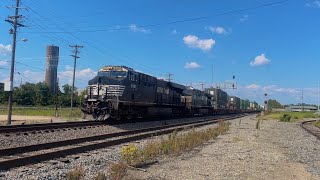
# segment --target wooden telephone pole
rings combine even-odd
[[[10,23],[13,27],[13,29],[10,29],[9,33],[13,35],[12,50],[11,64],[10,81],[10,86],[8,90],[9,95],[8,102],[8,112],[7,125],[10,125],[11,123],[12,113],[13,95],[13,88],[14,72],[15,58],[16,44],[17,28],[20,27],[26,27],[18,21],[24,16],[20,15],[19,16],[19,12],[20,6],[19,8],[20,2],[20,0],[16,0],[16,6],[14,7],[7,7],[10,8],[14,8],[15,10],[15,15],[13,16],[9,16],[5,21]]]
[[[83,46],[77,45],[68,45],[72,48],[74,48],[74,52],[73,50],[74,55],[71,55],[74,59],[73,77],[72,85],[71,96],[71,111],[73,110],[73,106],[74,90],[75,79],[76,65],[76,60],[81,57],[78,56],[79,50],[79,48],[83,48]]]

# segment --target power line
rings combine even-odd
[[[166,25],[169,25],[182,23],[196,21],[212,18],[210,17],[217,17],[232,14],[236,14],[242,12],[258,9],[285,3],[291,0],[281,0],[283,1],[279,1],[268,3],[262,4],[257,6],[245,8],[234,10],[229,11],[221,13],[218,13],[214,15],[210,16],[205,16],[192,18],[188,18],[180,20],[172,21],[164,23],[158,23],[142,25],[138,26],[140,25],[135,26],[138,28],[148,28]],[[92,30],[88,30],[68,31],[48,31],[48,33],[85,33],[96,32],[113,31],[126,30],[130,30],[130,27],[117,27],[115,28],[100,29]],[[44,33],[42,32],[23,32],[26,33]]]
[[[43,72],[46,72],[46,70],[40,68],[27,64],[16,61],[17,64],[20,64],[31,68],[39,70]],[[66,74],[57,73],[58,75],[66,77],[72,78],[72,76],[64,75]],[[82,79],[76,78],[79,80],[87,83],[88,82]]]
[[[98,52],[103,55],[103,57],[107,54],[115,59],[129,64],[133,64],[135,66],[137,65],[143,68],[143,69],[147,68],[150,69],[157,70],[161,71],[159,69],[153,68],[150,67],[142,64],[136,63],[132,63],[135,61],[128,59],[130,58],[125,59],[115,55],[109,51],[107,50],[102,50],[98,47],[105,47],[105,44],[100,41],[96,41],[94,42],[98,42],[103,45],[99,46],[96,46],[91,43],[90,43],[87,41],[85,41],[77,37],[71,33],[69,33],[62,28],[61,26],[57,25],[58,28],[70,35],[76,39],[94,49]],[[47,20],[46,21],[46,22],[50,21],[49,19],[43,16],[42,16],[34,10],[29,7],[27,8],[29,8],[38,15]],[[56,14],[52,11],[46,7],[44,8],[47,8],[49,12],[56,16]],[[60,20],[63,21],[63,20],[64,19]],[[74,29],[76,29],[75,27]],[[77,29],[76,31],[78,31]],[[41,5],[41,2],[40,3]]]

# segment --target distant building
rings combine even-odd
[[[46,53],[46,72],[45,81],[49,88],[52,93],[56,93],[58,90],[58,86],[57,71],[59,56],[59,47],[57,46],[47,46]]]
[[[290,106],[286,107],[286,110],[289,111],[294,112],[309,111],[314,111],[318,110],[318,108],[313,106]]]

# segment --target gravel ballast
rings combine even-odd
[[[256,118],[242,118],[240,126],[238,121],[233,121],[229,132],[225,135],[220,136],[209,145],[207,145],[202,148],[198,148],[192,152],[177,157],[165,159],[158,164],[150,167],[147,172],[135,171],[130,170],[125,179],[179,179],[183,180],[190,179],[299,179],[303,180],[308,179],[320,179],[320,144],[318,140],[300,127],[299,124],[291,123],[283,123],[276,121],[264,121],[261,125],[261,130],[256,130]]]
[[[157,126],[161,126],[165,124],[174,124],[186,122],[198,121],[204,118],[184,118],[174,119],[163,121],[156,121],[142,122],[130,123],[111,125],[102,125],[83,128],[68,128],[65,130],[61,129],[59,130],[54,130],[54,132],[48,131],[49,132],[40,131],[36,131],[37,133],[28,132],[20,133],[0,134],[0,145],[1,143],[0,149],[3,149],[30,145],[46,143],[59,141],[79,138],[100,135],[117,132],[136,129],[153,127]]]
[[[282,123],[275,121],[264,121],[261,125],[261,131],[255,129],[256,123],[254,116],[243,117],[239,127],[239,119],[231,121],[230,131],[226,134],[221,136],[209,143],[192,151],[176,157],[166,157],[159,159],[158,163],[145,168],[146,172],[135,170],[129,170],[125,179],[320,179],[320,156],[319,152],[320,148],[319,141],[296,124],[292,123]],[[0,172],[0,179],[65,179],[68,172],[76,166],[82,166],[86,174],[85,179],[93,179],[98,172],[103,172],[108,174],[108,168],[112,163],[117,162],[120,158],[119,154],[121,146],[117,146],[109,148],[102,149],[81,154],[28,166]],[[147,141],[160,139],[160,137],[154,137],[136,143],[141,146]]]

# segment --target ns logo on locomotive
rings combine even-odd
[[[89,81],[85,101],[82,105],[81,110],[83,114],[83,118],[99,120],[114,119],[125,119],[149,117],[174,116],[182,116],[198,114],[204,114],[202,115],[213,114],[236,113],[241,112],[240,105],[240,99],[236,97],[232,97],[232,103],[227,93],[219,89],[211,88],[201,91],[190,87],[167,81],[142,73],[136,71],[131,68],[124,66],[105,66],[99,70],[98,75]],[[251,109],[245,108],[246,111]]]

